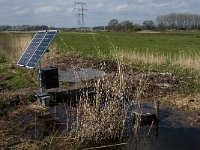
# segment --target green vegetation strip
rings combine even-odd
[[[182,83],[181,82],[180,92],[184,94],[192,93],[196,92],[200,92],[200,71],[193,68],[185,68],[178,64],[172,62],[177,59],[181,58],[181,60],[186,62],[185,58],[194,59],[192,58],[199,59],[200,50],[200,45],[199,41],[200,39],[199,32],[167,32],[161,33],[157,32],[151,33],[145,33],[123,32],[103,32],[87,33],[65,32],[59,32],[59,33],[54,42],[58,47],[62,50],[63,54],[78,54],[82,56],[98,58],[103,59],[116,59],[114,53],[125,52],[129,55],[134,52],[138,54],[144,54],[147,58],[150,57],[146,54],[151,54],[158,55],[158,60],[162,60],[163,58],[159,58],[159,54],[167,58],[167,60],[160,64],[143,63],[145,61],[133,61],[132,64],[142,69],[147,71],[164,72],[170,72],[174,74],[180,78]],[[130,63],[131,60],[125,60],[126,63]],[[190,62],[191,67],[194,66]]]
[[[112,52],[114,45],[114,47],[124,51],[135,51],[141,53],[149,52],[154,53],[159,53],[169,55],[176,58],[179,54],[186,53],[189,55],[193,55],[195,53],[199,53],[200,45],[199,41],[200,37],[198,32],[193,32],[161,33],[148,33],[116,32],[104,32],[88,33],[60,32],[56,38],[55,41],[59,48],[66,52],[75,52],[80,54],[84,56],[90,56],[97,57],[97,54],[101,53],[103,55],[109,57]]]

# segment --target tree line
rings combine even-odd
[[[157,17],[155,21],[151,20],[145,20],[142,24],[135,24],[130,21],[124,21],[120,22],[116,19],[111,19],[106,27],[107,30],[118,31],[131,31],[150,30],[200,30],[200,15],[196,14],[178,13],[170,13],[172,14],[162,15]]]
[[[13,31],[11,30],[16,31],[35,31],[42,30],[57,29],[54,27],[49,27],[45,25],[19,25],[15,26],[5,25],[0,25],[0,31]]]
[[[200,15],[196,14],[180,13],[172,13],[165,15],[157,16],[155,21],[151,20],[146,20],[141,24],[136,24],[128,20],[127,20],[120,22],[116,19],[112,19],[108,22],[107,26],[99,26],[93,27],[93,30],[98,30],[117,31],[133,31],[152,30],[200,30]],[[0,31],[8,31],[17,30],[22,31],[20,30],[27,31],[47,30],[52,29],[58,29],[70,31],[74,31],[77,29],[75,28],[61,28],[49,27],[45,25],[22,25],[14,26],[4,25],[0,25]]]
[[[163,29],[186,30],[199,30],[200,28],[200,15],[195,14],[179,13],[171,13],[171,14],[159,16],[156,19],[157,24],[159,29]]]

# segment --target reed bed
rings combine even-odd
[[[123,96],[124,92],[125,84],[123,77],[123,73],[120,65],[118,68],[118,73],[113,81],[105,77],[96,81],[95,86],[97,90],[96,99],[92,103],[88,101],[87,93],[81,100],[77,108],[77,117],[72,132],[71,132],[75,140],[81,145],[85,142],[92,143],[98,143],[102,141],[114,139],[118,139],[122,138],[123,130],[126,117],[125,110],[125,100]]]
[[[191,69],[200,70],[200,55],[199,53],[195,53],[191,55],[185,52],[180,53],[180,54],[175,57],[172,57],[172,54],[168,53],[170,54],[159,53],[145,52],[144,53],[133,51],[119,51],[117,55],[117,57],[122,59],[130,63],[140,63],[150,65],[154,65],[159,66],[165,64],[167,64],[172,66],[176,66],[177,65],[185,69]]]

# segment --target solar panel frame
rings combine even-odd
[[[33,38],[24,52],[20,58],[17,63],[17,65],[25,67],[27,63],[28,63],[30,58],[31,58],[33,53],[37,50],[37,48],[45,35],[46,35],[46,31],[38,31],[34,36]]]
[[[32,56],[29,60],[25,67],[27,68],[34,69],[40,61],[43,56],[53,40],[57,33],[57,30],[49,30],[43,38],[37,48],[34,52]]]

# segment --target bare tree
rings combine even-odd
[[[132,31],[133,29],[133,23],[127,20],[120,23],[120,25],[122,30],[125,31]]]
[[[109,30],[113,30],[116,31],[117,27],[117,26],[119,23],[119,21],[117,19],[113,19],[109,21],[108,26],[107,26]]]
[[[180,30],[189,30],[200,29],[200,15],[195,14],[181,13],[170,13],[172,14],[162,15],[164,16],[159,16],[156,18],[156,22],[157,22],[159,28],[162,29]]]

